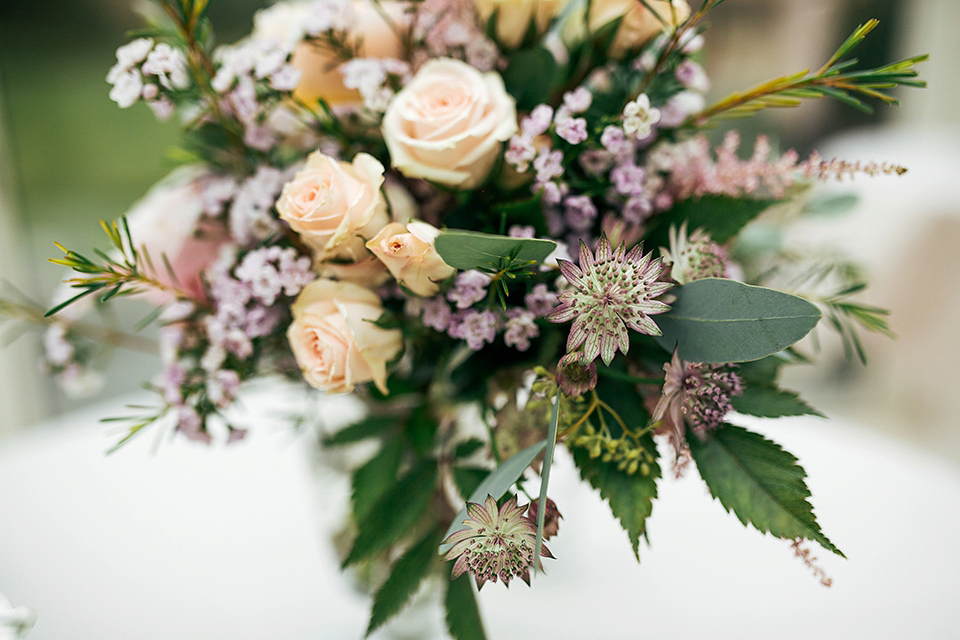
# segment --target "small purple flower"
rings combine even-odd
[[[675,75],[678,81],[685,87],[701,93],[706,93],[710,87],[710,82],[702,66],[695,62],[689,59],[684,61],[676,68]]]
[[[569,228],[575,231],[587,231],[592,227],[597,217],[598,213],[597,209],[590,197],[586,195],[578,195],[566,198],[564,202],[565,212],[565,219]]]
[[[535,322],[536,315],[529,311],[515,308],[507,312],[508,317],[505,328],[504,337],[505,344],[510,347],[514,347],[519,351],[526,351],[531,345],[530,341],[539,335],[539,329]]]
[[[641,195],[644,190],[644,185],[645,173],[644,169],[635,165],[631,162],[627,162],[616,167],[611,172],[610,177],[616,191],[622,195],[629,196]]]
[[[563,96],[563,103],[569,113],[574,114],[583,113],[589,109],[592,103],[592,93],[585,87],[581,86],[570,92],[566,92]]]
[[[614,156],[610,152],[603,150],[595,149],[585,151],[580,154],[578,161],[585,172],[593,176],[601,176],[614,164]]]
[[[487,294],[487,287],[491,281],[491,277],[475,269],[458,274],[455,280],[454,285],[447,293],[447,299],[455,303],[458,309],[465,309],[484,299]]]
[[[586,119],[582,118],[571,118],[567,117],[557,122],[556,127],[557,135],[569,143],[575,145],[579,144],[587,139],[588,135]]]
[[[558,304],[558,295],[548,289],[546,284],[541,283],[534,286],[531,290],[525,297],[524,301],[527,307],[535,316],[540,317],[544,316],[551,312]]]
[[[484,344],[493,342],[497,334],[498,318],[490,311],[478,311],[470,309],[458,312],[452,316],[448,332],[449,336],[466,341],[469,348],[475,351],[480,350]]]
[[[450,308],[443,296],[438,296],[422,300],[422,321],[425,326],[432,328],[438,331],[446,331],[450,325],[452,313]]]
[[[528,117],[524,118],[521,123],[521,129],[524,135],[532,138],[541,135],[547,131],[553,119],[553,109],[549,105],[541,104],[534,108]]]
[[[555,178],[563,175],[564,171],[563,161],[564,157],[562,152],[558,150],[552,151],[548,149],[543,149],[533,162],[533,166],[537,173],[536,178],[537,182],[545,183]]]

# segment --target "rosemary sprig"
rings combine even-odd
[[[862,98],[874,98],[886,104],[898,104],[897,100],[885,90],[900,86],[925,87],[927,82],[917,79],[918,73],[913,66],[928,59],[927,55],[916,56],[876,68],[864,70],[851,70],[857,59],[840,60],[856,47],[880,22],[874,19],[856,29],[821,68],[812,74],[808,69],[792,75],[773,79],[741,93],[735,93],[691,116],[685,124],[690,127],[702,127],[711,120],[745,117],[767,108],[796,107],[806,98],[830,97],[869,113],[874,111]]]
[[[145,247],[136,248],[126,218],[121,218],[119,222],[108,223],[101,220],[101,225],[114,247],[120,253],[118,258],[95,249],[96,259],[92,259],[56,244],[66,255],[62,258],[49,260],[55,264],[65,266],[83,275],[66,280],[71,287],[80,290],[78,294],[55,306],[45,313],[45,317],[51,316],[73,303],[89,295],[98,294],[101,302],[106,302],[114,297],[142,293],[149,290],[157,290],[171,293],[176,299],[188,301],[200,307],[207,306],[204,302],[196,299],[179,284],[166,256],[161,256],[170,281],[160,281],[151,257]]]

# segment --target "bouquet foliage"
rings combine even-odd
[[[156,306],[143,325],[158,322],[162,371],[150,383],[158,405],[130,423],[118,446],[153,426],[202,442],[243,438],[246,426],[227,417],[245,381],[278,376],[329,394],[354,394],[369,409],[363,420],[321,437],[324,448],[376,441],[376,454],[351,471],[351,535],[342,566],[378,566],[369,632],[398,612],[431,572],[444,572],[448,628],[460,640],[484,637],[471,583],[529,581],[550,552],[543,541],[558,533],[563,497],[548,494],[556,446],[567,447],[584,480],[601,492],[637,554],[665,467],[679,474],[693,463],[715,498],[744,523],[796,544],[806,540],[842,555],[819,527],[798,460],[773,442],[728,421],[732,412],[769,418],[818,413],[777,381],[782,368],[810,357],[793,346],[824,318],[862,358],[858,330],[887,331],[884,311],[855,301],[864,280],[851,264],[787,252],[780,241],[789,223],[809,209],[811,185],[818,180],[904,170],[776,152],[764,136],[742,157],[736,130],[710,140],[720,121],[827,96],[859,109],[893,101],[889,88],[921,85],[913,68],[924,56],[862,70],[850,54],[877,22],[859,27],[819,69],[785,76],[708,105],[701,57],[703,18],[723,0],[707,0],[695,11],[682,0],[328,0],[279,2],[258,13],[251,35],[234,44],[217,44],[204,0],[157,0],[145,14],[148,26],[120,49],[108,76],[110,95],[122,108],[143,101],[160,118],[178,117],[184,126],[177,169],[120,220],[102,224],[112,248],[88,256],[68,249],[55,262],[74,270],[65,294],[45,317],[23,301],[4,301],[6,314],[46,324],[47,369],[67,387],[84,387],[99,342],[149,348],[149,341],[84,319],[83,302],[135,297]]]

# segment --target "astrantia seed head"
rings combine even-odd
[[[467,503],[468,518],[461,523],[467,527],[452,534],[443,543],[453,545],[445,556],[446,561],[456,559],[452,571],[452,578],[456,578],[468,571],[474,575],[479,589],[488,581],[503,581],[506,585],[514,578],[518,577],[530,584],[529,571],[532,565],[536,535],[536,524],[525,515],[526,507],[518,507],[515,495],[498,508],[496,500],[489,495],[483,504]],[[541,545],[541,557],[554,558],[547,547]]]
[[[595,255],[581,242],[579,267],[566,260],[557,260],[561,272],[573,288],[559,295],[560,305],[545,318],[556,323],[573,321],[567,344],[568,355],[582,348],[581,361],[587,365],[600,356],[605,364],[609,364],[618,350],[626,354],[629,347],[628,329],[650,335],[660,335],[661,331],[649,316],[669,311],[670,306],[655,299],[673,286],[657,280],[663,270],[659,258],[652,261],[650,253],[643,255],[641,244],[626,252],[622,244],[614,251],[604,235],[599,241]]]

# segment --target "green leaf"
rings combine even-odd
[[[454,448],[453,457],[458,459],[468,457],[484,446],[485,442],[477,438],[470,438],[461,442]]]
[[[437,469],[435,461],[423,460],[389,488],[374,505],[358,525],[358,535],[349,553],[342,566],[347,567],[384,550],[411,530],[425,511],[431,500],[436,483]]]
[[[695,436],[688,438],[691,453],[701,475],[713,496],[718,499],[728,512],[732,510],[744,525],[749,523],[762,532],[790,540],[801,538],[815,541],[825,548],[843,557],[842,553],[822,533],[807,498],[811,495],[804,481],[806,474],[793,455],[785,451],[778,445],[760,435],[737,426],[727,424],[717,430],[707,433],[703,440]]]
[[[371,618],[366,632],[368,636],[393,616],[398,613],[415,593],[423,580],[428,574],[432,566],[437,562],[436,549],[441,540],[439,528],[435,528],[404,553],[393,566],[389,576],[374,596]]]
[[[484,629],[472,583],[468,573],[464,573],[456,579],[449,580],[445,598],[445,617],[448,630],[453,640],[486,640]]]
[[[804,337],[819,321],[821,314],[817,307],[804,299],[775,290],[745,284],[729,279],[708,278],[670,289],[676,298],[670,311],[653,318],[664,334],[655,338],[660,345],[668,351],[678,348],[680,357],[686,361],[711,363],[745,362],[760,359],[780,351]]]
[[[530,49],[521,49],[507,55],[508,65],[502,74],[506,89],[515,98],[518,110],[529,110],[541,103],[548,101],[550,91],[557,75],[558,65],[552,53],[541,45]]]
[[[639,537],[646,534],[646,520],[652,512],[653,501],[657,496],[656,479],[660,477],[660,468],[656,462],[650,465],[650,473],[645,476],[638,473],[631,475],[618,469],[616,461],[604,462],[601,457],[591,458],[586,449],[571,446],[571,453],[583,479],[589,482],[609,504],[613,513],[627,533],[636,557],[639,562]],[[646,435],[641,440],[642,445],[650,452],[656,452],[656,447],[651,435]]]
[[[515,454],[490,473],[471,494],[467,502],[483,503],[488,494],[499,500],[507,491],[522,475],[536,457],[546,446],[546,440],[543,440]],[[444,537],[445,538],[462,527],[462,522],[466,517],[466,506],[464,505],[452,521]],[[441,545],[440,552],[444,554],[451,545]]]
[[[547,435],[544,459],[541,471],[541,482],[538,503],[541,507],[538,509],[533,563],[534,571],[538,571],[541,565],[540,560],[546,511],[548,486],[555,452],[559,418],[559,410],[561,397],[559,393],[554,399],[551,417]]]
[[[459,466],[453,468],[452,472],[454,482],[461,496],[465,498],[473,495],[479,485],[490,473],[490,469],[479,467],[469,467]]]
[[[377,435],[397,424],[397,417],[377,415],[367,417],[324,438],[321,443],[325,446],[336,446],[354,443]]]
[[[518,262],[530,261],[541,263],[556,247],[556,243],[549,240],[525,238],[514,238],[471,231],[455,230],[445,230],[440,233],[435,242],[435,247],[444,262],[457,269],[463,270],[496,268],[500,260],[507,260],[516,251],[514,258]]]
[[[438,426],[426,405],[422,405],[413,411],[407,424],[407,428],[404,430],[413,449],[421,457],[426,456],[432,448],[436,434]]]
[[[351,480],[351,502],[355,520],[360,522],[381,497],[396,481],[401,459],[403,447],[401,437],[396,437],[384,443],[379,453],[355,471]]]
[[[655,224],[644,243],[651,250],[661,246],[668,246],[668,230],[672,224],[679,228],[685,220],[689,233],[699,229],[709,234],[712,240],[722,245],[738,234],[744,226],[770,207],[783,201],[770,199],[752,199],[734,198],[727,196],[704,196],[698,199],[689,199],[678,202],[669,210],[654,218]]]
[[[756,385],[747,385],[742,396],[733,396],[731,400],[734,410],[740,413],[754,416],[772,418],[787,416],[814,415],[824,417],[822,413],[813,408],[800,398],[798,393],[772,386]]]

